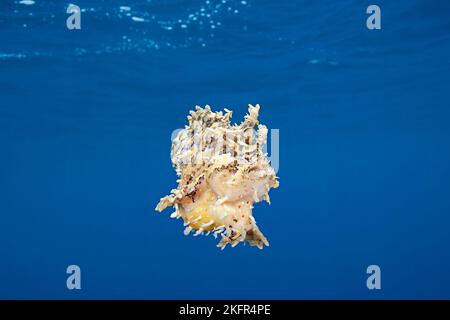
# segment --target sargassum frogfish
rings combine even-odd
[[[248,113],[240,125],[230,123],[232,112],[225,108],[225,112],[213,112],[209,106],[202,108],[198,106],[188,116],[189,124],[179,132],[173,141],[171,153],[172,163],[178,175],[178,188],[172,190],[170,195],[161,198],[156,210],[160,212],[172,205],[175,209],[170,218],[183,218],[185,227],[183,234],[187,235],[193,232],[194,236],[211,234],[216,238],[221,237],[218,247],[223,249],[229,244],[234,248],[240,241],[262,249],[264,245],[269,246],[269,242],[257,226],[252,212],[254,204],[264,200],[270,203],[269,190],[279,186],[278,179],[263,148],[266,144],[268,128],[258,122],[260,105],[249,105]]]

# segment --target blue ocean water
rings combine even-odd
[[[71,1],[81,8],[81,30],[66,29],[68,1],[2,1],[0,8],[0,298],[115,299],[231,299],[384,299],[450,298],[450,62],[450,2],[443,0],[373,1],[233,0]],[[170,162],[170,137],[173,130],[185,126],[187,113],[197,104],[233,110],[236,123],[245,115],[248,103],[261,104],[261,122],[280,131],[280,188],[271,192],[272,204],[259,203],[254,210],[255,218],[272,245],[262,251],[245,245],[220,251],[212,237],[184,237],[181,221],[169,219],[170,210],[162,214],[153,211],[159,199],[176,186],[176,176]],[[78,264],[82,271],[82,290],[66,290],[67,265]],[[366,7],[372,3],[381,7],[382,30],[366,29]],[[382,290],[366,289],[366,267],[373,264],[380,266]]]

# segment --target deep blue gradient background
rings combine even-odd
[[[39,1],[29,6],[5,0],[0,6],[0,298],[194,298],[284,298],[291,299],[356,298],[450,298],[450,112],[449,108],[450,2],[442,0],[374,1],[233,1],[161,0],[147,1],[73,1],[82,8],[82,31],[70,31],[65,28],[66,1]],[[160,214],[153,211],[159,199],[176,186],[176,176],[170,162],[170,137],[172,130],[185,126],[187,112],[197,104],[232,109],[237,123],[244,116],[248,103],[261,103],[261,121],[270,128],[280,128],[280,188],[271,192],[272,205],[258,204],[254,213],[259,225],[272,245],[262,251],[246,246],[219,251],[213,237],[184,237],[181,221],[167,218],[171,211]],[[372,263],[382,267],[382,290],[376,292],[366,289],[366,267]],[[369,31],[365,26],[367,5],[378,4],[382,11],[382,31]],[[66,266],[76,264],[82,268],[82,291],[66,290]],[[118,6],[131,6],[130,12],[120,10]],[[144,22],[132,21],[132,16],[144,18]]]

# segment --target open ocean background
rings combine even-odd
[[[69,31],[66,27],[68,1],[18,1],[0,0],[0,298],[115,299],[242,299],[383,299],[450,298],[450,0],[369,1],[343,0],[302,1],[232,0],[72,1],[82,8],[82,31]],[[270,128],[280,129],[280,188],[271,192],[272,205],[258,203],[253,214],[272,245],[262,251],[245,245],[220,252],[213,237],[184,237],[182,221],[169,219],[170,209],[160,215],[153,210],[159,199],[176,186],[176,176],[170,162],[170,137],[173,130],[185,126],[187,113],[196,105],[210,104],[215,110],[228,108],[234,111],[234,120],[239,123],[246,112],[248,103],[261,103],[261,121]],[[382,291],[369,291],[366,287],[366,267],[374,263],[382,267]],[[66,267],[72,263],[82,267],[82,291],[66,290]],[[366,7],[372,3],[381,6],[382,30],[366,29]]]

